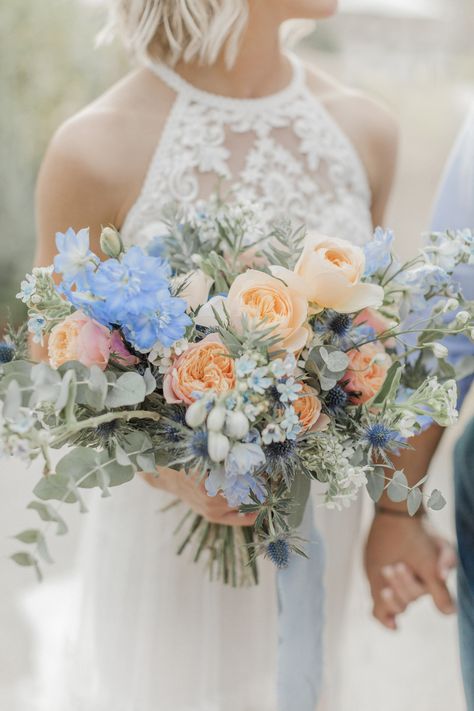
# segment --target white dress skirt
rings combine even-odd
[[[108,500],[95,496],[82,522],[81,541],[73,575],[62,584],[45,583],[42,590],[29,601],[29,609],[36,623],[38,671],[32,695],[24,704],[24,711],[276,711],[277,608],[274,567],[267,560],[260,560],[261,582],[257,587],[234,589],[209,580],[201,566],[175,554],[178,541],[173,532],[184,511],[182,506],[163,512],[170,495],[152,488],[138,477],[129,484],[114,491]],[[232,187],[233,200],[256,200],[270,218],[288,217],[315,230],[363,244],[371,235],[370,192],[364,166],[350,141],[307,85],[305,68],[293,55],[293,79],[283,91],[260,99],[238,100],[201,92],[164,65],[149,65],[149,69],[176,92],[176,98],[141,191],[121,230],[126,245],[143,244],[158,232],[163,206],[173,201],[189,208],[210,196],[218,181]],[[355,544],[360,520],[360,501],[342,513],[322,508],[317,484],[313,490],[315,523],[323,538],[326,552],[324,633],[325,639],[324,672],[327,686],[317,711],[337,711],[337,658]]]

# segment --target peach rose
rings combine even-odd
[[[365,267],[365,256],[362,249],[343,239],[331,238],[318,234],[308,234],[305,239],[303,251],[294,269],[294,273],[299,279],[301,289],[309,301],[322,308],[330,308],[340,313],[353,313],[369,306],[378,307],[383,301],[384,290],[378,285],[361,283]],[[297,288],[297,282],[293,282],[293,286]]]
[[[329,419],[326,415],[321,414],[322,405],[315,390],[305,383],[301,383],[302,387],[300,396],[297,400],[293,402],[293,407],[300,420],[301,425],[305,431],[311,429],[320,429],[320,425],[326,426]]]
[[[370,308],[366,308],[357,315],[354,320],[354,325],[366,325],[373,329],[377,336],[393,327],[394,323],[379,312]],[[395,339],[391,338],[384,341],[385,345],[388,347],[394,347],[396,343]]]
[[[305,325],[308,314],[307,300],[303,295],[273,276],[256,270],[248,270],[234,280],[225,303],[232,324],[238,331],[242,326],[242,316],[246,316],[250,321],[255,320],[262,323],[262,328],[275,327],[275,336],[280,338],[279,347],[283,349],[295,352],[303,348],[307,340],[307,332]]]
[[[48,348],[49,362],[54,369],[67,362],[77,361],[88,367],[96,364],[104,371],[109,361],[110,353],[111,335],[109,329],[90,318],[78,310],[70,315],[62,322],[53,328],[49,337]]]
[[[353,349],[347,353],[350,362],[349,367],[342,381],[347,383],[344,388],[351,393],[351,397],[354,404],[362,404],[366,402],[379,392],[385,380],[387,373],[392,361],[380,342],[363,344],[359,349]]]
[[[211,390],[221,393],[232,390],[236,383],[234,363],[227,350],[220,340],[217,334],[211,334],[198,343],[192,345],[181,355],[174,362],[164,379],[163,390],[165,398],[168,403],[184,403],[189,406],[195,400],[194,393],[202,393]]]

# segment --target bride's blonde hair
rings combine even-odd
[[[138,59],[150,58],[162,60],[171,65],[182,59],[187,63],[196,60],[204,64],[213,64],[223,50],[226,63],[229,67],[234,63],[238,53],[240,39],[248,21],[248,0],[109,0],[109,21],[98,41],[106,41],[120,34],[126,46]]]

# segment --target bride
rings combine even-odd
[[[137,68],[59,129],[49,148],[40,173],[37,194],[38,247],[37,264],[51,264],[55,253],[54,232],[90,226],[95,250],[102,224],[118,225],[126,244],[144,243],[159,232],[162,208],[172,200],[190,208],[209,197],[218,185],[232,190],[233,199],[257,201],[270,219],[285,215],[314,229],[363,244],[382,220],[394,173],[397,134],[392,118],[380,106],[280,48],[281,24],[290,19],[322,19],[336,12],[337,0],[111,0],[110,31],[120,34],[136,61]],[[160,511],[175,497],[210,520],[234,526],[251,525],[254,521],[228,509],[223,499],[211,499],[182,474],[163,468],[158,478],[145,475],[96,505],[82,521],[83,537],[59,658],[48,659],[51,684],[39,684],[40,709],[52,711],[276,711],[277,610],[273,569],[263,563],[260,586],[233,590],[208,581],[200,567],[176,556],[173,532],[182,511]],[[324,540],[327,559],[325,633],[326,694],[331,711],[337,710],[335,670],[350,567],[359,519],[359,505],[341,514],[316,507],[316,523]],[[281,711],[304,711],[295,706]],[[298,675],[298,657],[293,662]]]

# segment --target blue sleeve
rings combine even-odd
[[[473,107],[455,144],[445,169],[441,182],[434,210],[431,227],[432,231],[442,231],[450,229],[462,229],[469,228],[474,229],[474,107]],[[449,361],[454,367],[465,356],[474,354],[474,345],[471,340],[463,336],[447,337],[445,342],[449,350]],[[474,265],[461,265],[455,271],[454,278],[460,283],[465,297],[470,300],[474,300]],[[458,382],[459,394],[459,405],[461,405],[470,387],[474,376],[470,376]]]

